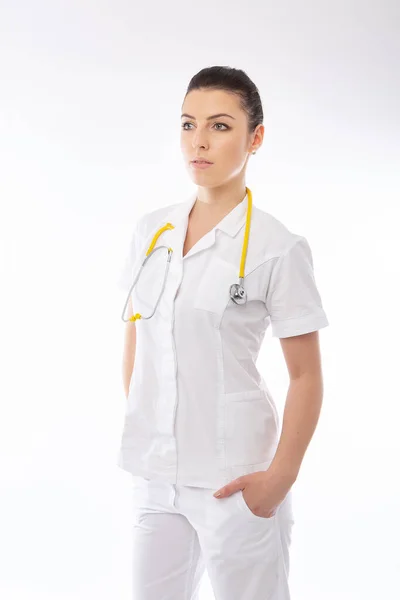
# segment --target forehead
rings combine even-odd
[[[238,95],[224,90],[214,90],[204,89],[202,90],[192,90],[186,97],[182,106],[182,111],[190,114],[198,118],[206,118],[210,115],[221,112],[225,112],[239,119],[240,111],[241,113]]]

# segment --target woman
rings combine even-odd
[[[248,158],[260,148],[264,137],[263,112],[257,88],[243,71],[225,67],[205,68],[191,79],[182,108],[181,147],[186,167],[197,189],[189,198],[145,214],[137,221],[120,283],[129,296],[123,366],[127,406],[118,465],[133,475],[135,515],[133,531],[133,597],[137,600],[195,600],[205,568],[217,600],[289,600],[289,549],[293,521],[291,490],[318,419],[323,393],[318,331],[329,324],[314,280],[312,256],[307,239],[288,230],[278,219],[253,205],[245,180]],[[290,376],[281,436],[276,407],[266,384],[255,364],[266,329],[271,325],[272,336],[279,338]],[[247,297],[236,302],[230,295],[232,284],[237,284],[246,234],[248,209],[252,207],[243,284]],[[162,230],[142,271],[141,266],[157,231]],[[209,166],[194,164],[194,160],[209,160]]]

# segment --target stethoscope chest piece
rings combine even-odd
[[[247,295],[246,291],[242,285],[241,284],[235,283],[230,286],[230,296],[233,301],[237,304],[245,304],[247,299]]]

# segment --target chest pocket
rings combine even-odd
[[[239,283],[239,265],[235,265],[219,257],[214,256],[201,277],[197,290],[194,302],[194,308],[211,312],[221,316],[228,305],[234,302],[230,297],[230,286],[235,283]]]

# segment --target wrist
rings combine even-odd
[[[276,463],[273,461],[267,470],[269,476],[272,476],[290,485],[294,484],[298,477],[299,469],[295,468],[292,464]]]

